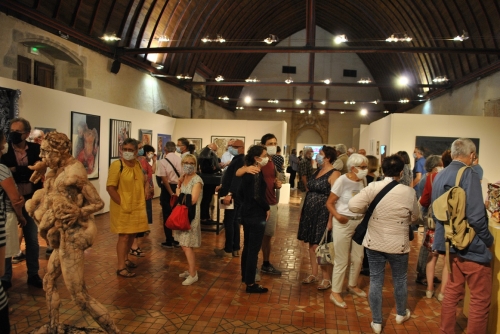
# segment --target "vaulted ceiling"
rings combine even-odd
[[[120,61],[133,66],[172,76],[180,74],[194,76],[195,72],[202,73],[210,83],[219,73],[225,77],[243,79],[248,77],[267,52],[356,52],[369,70],[384,101],[398,101],[402,92],[390,85],[393,75],[407,72],[415,81],[410,93],[425,93],[432,97],[500,69],[500,3],[495,0],[186,0],[2,0],[0,10],[57,34],[61,32],[70,36],[70,40],[112,57],[119,56]],[[310,38],[314,38],[314,24],[333,34],[345,34],[349,41],[340,47],[317,48]],[[261,41],[271,33],[283,39],[305,29],[309,39],[303,47],[281,48],[265,44]],[[208,98],[226,95],[232,98],[239,98],[242,85],[209,86],[206,91]],[[158,53],[150,47],[162,47],[163,54],[156,62],[165,66],[162,70],[153,69],[145,54]],[[414,39],[410,42],[389,43],[384,40],[394,33],[406,34]],[[162,79],[191,90],[191,82],[169,77]],[[114,33],[122,40],[110,45],[98,37]],[[218,33],[227,43],[204,43],[200,40],[207,35],[214,39]],[[387,110],[402,111],[409,106],[388,103]],[[445,85],[436,85],[432,80],[438,76],[446,76],[449,80]],[[453,42],[454,36],[461,36],[465,33],[466,40]],[[159,43],[159,36],[167,36],[171,41]],[[231,109],[237,106],[234,102],[227,105]],[[309,84],[313,85],[314,78],[310,77]]]

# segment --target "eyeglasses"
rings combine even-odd
[[[369,167],[367,166],[355,166],[355,168],[363,170],[365,170]]]

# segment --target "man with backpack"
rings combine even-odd
[[[482,200],[481,184],[478,175],[471,167],[476,155],[476,147],[470,139],[460,138],[452,143],[451,149],[452,163],[437,175],[433,184],[432,197],[434,214],[436,226],[433,250],[443,253],[449,246],[450,279],[446,287],[442,304],[440,333],[455,333],[456,315],[456,308],[459,301],[464,298],[465,288],[466,281],[470,289],[471,296],[467,332],[477,334],[486,333],[492,288],[492,270],[490,264],[493,255],[488,248],[492,246],[494,239],[488,228],[488,219]]]

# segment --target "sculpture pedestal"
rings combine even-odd
[[[289,204],[290,198],[290,184],[288,183],[284,183],[286,184],[282,184],[282,186],[280,189],[280,194],[279,203],[282,204]]]

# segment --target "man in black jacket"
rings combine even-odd
[[[234,209],[226,209],[224,213],[224,224],[226,240],[225,243],[225,247],[221,249],[214,249],[215,254],[222,257],[225,256],[229,257],[234,256],[239,256],[240,244],[240,227],[238,219],[240,204],[241,206],[240,200],[236,196],[241,182],[241,178],[235,175],[236,171],[244,165],[244,150],[245,152],[244,142],[240,140],[236,140],[228,143],[228,150],[234,157],[224,173],[222,179],[222,183],[218,191],[220,197],[223,201],[225,205],[229,205],[234,200]]]
[[[11,170],[14,179],[18,187],[19,193],[24,196],[26,201],[32,197],[34,192],[43,187],[43,183],[33,184],[29,180],[33,172],[28,167],[40,160],[40,144],[32,143],[26,141],[30,134],[31,130],[31,126],[29,122],[22,118],[16,118],[11,121],[9,137],[8,150],[1,158],[1,163],[5,164]],[[41,279],[38,274],[39,268],[39,263],[38,258],[39,254],[38,229],[36,224],[23,207],[23,215],[27,221],[26,225],[22,226],[26,248],[26,261],[28,277],[27,283],[38,288],[42,288],[43,284]],[[11,283],[12,273],[12,263],[10,257],[6,262],[5,274],[2,278],[3,282]]]

